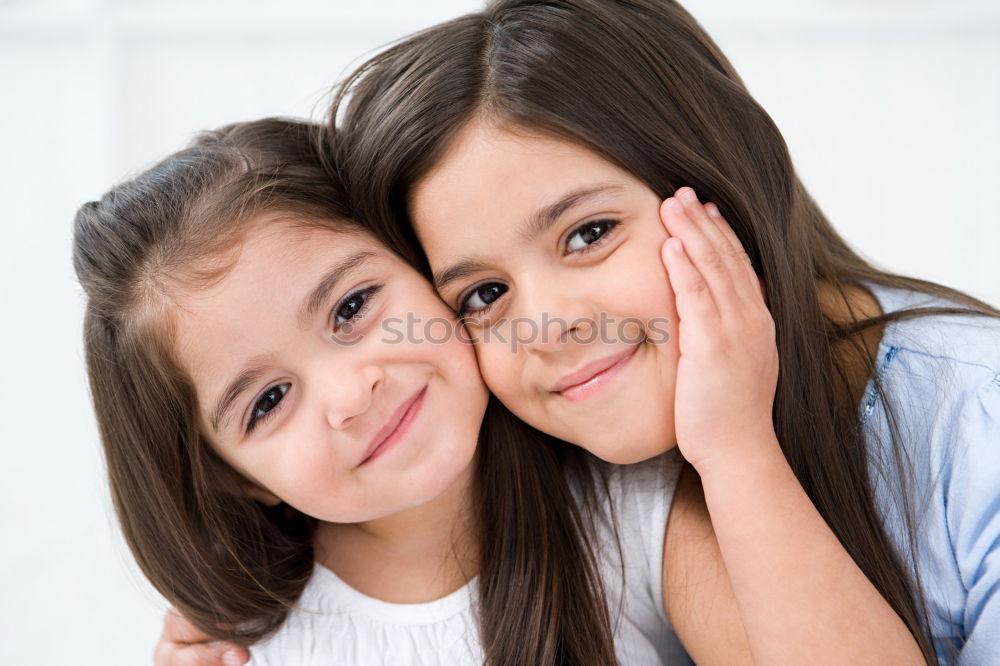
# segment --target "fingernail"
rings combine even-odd
[[[680,194],[681,198],[689,202],[693,202],[698,201],[695,192],[690,188],[683,188]]]
[[[705,207],[709,216],[712,217],[721,217],[720,211],[717,206],[713,203],[707,203]]]
[[[223,666],[242,666],[243,660],[240,654],[235,649],[231,649],[224,652],[222,656],[222,660]]]

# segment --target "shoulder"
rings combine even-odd
[[[886,327],[881,346],[884,351],[892,350],[893,361],[899,353],[910,358],[912,363],[940,367],[951,366],[973,378],[980,377],[991,379],[1000,373],[1000,318],[973,314],[931,314],[894,322]],[[870,286],[884,313],[935,307],[962,307],[956,303],[912,291]]]
[[[960,418],[960,413],[979,403],[990,404],[995,402],[1000,382],[1000,318],[958,314],[939,315],[934,314],[891,322],[886,326],[876,360],[876,379],[880,382],[891,400],[901,410],[904,422],[910,421],[920,429],[950,418]],[[954,303],[914,292],[875,286],[872,290],[885,313],[931,307],[957,307]],[[873,385],[868,387],[862,407],[862,421],[875,410],[877,400]]]
[[[874,376],[870,380],[862,402],[860,418],[872,443],[875,464],[891,460],[891,441],[897,432],[914,474],[918,490],[960,493],[966,485],[956,486],[948,483],[948,477],[961,468],[955,463],[968,459],[976,462],[970,473],[1000,475],[1000,318],[958,314],[921,316],[888,323],[879,347]],[[885,312],[955,305],[914,292],[877,288],[873,290]]]
[[[336,635],[342,631],[337,621],[347,609],[338,608],[335,591],[330,589],[331,581],[324,573],[324,569],[318,564],[296,604],[289,612],[281,626],[264,640],[251,647],[251,660],[248,666],[268,666],[288,663],[303,664],[320,663],[325,656],[314,637]]]
[[[923,316],[888,324],[880,348],[875,370],[892,412],[890,420],[871,383],[862,406],[862,421],[867,423],[876,455],[874,486],[889,529],[903,552],[910,552],[908,539],[902,532],[904,495],[911,495],[917,524],[915,555],[930,608],[935,640],[939,645],[952,645],[960,650],[962,663],[996,663],[1000,653],[994,638],[1000,630],[1000,486],[996,481],[1000,476],[1000,322],[996,318],[957,314]],[[873,290],[886,312],[925,307],[955,306],[922,294],[879,288]],[[889,460],[889,422],[898,428],[914,493],[907,493],[898,473],[883,461]]]

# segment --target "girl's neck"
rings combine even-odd
[[[352,524],[320,523],[314,541],[316,561],[330,569],[349,585],[365,595],[393,603],[424,603],[444,597],[466,584],[479,570],[479,521],[474,509],[474,461],[457,480],[441,495],[424,505],[372,521]]]

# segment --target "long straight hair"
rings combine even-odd
[[[323,147],[331,142],[317,125],[275,118],[229,126],[201,136],[193,145],[80,209],[76,216],[73,261],[87,300],[84,322],[84,345],[90,385],[108,470],[112,498],[124,536],[142,571],[162,594],[200,629],[215,637],[251,644],[275,630],[294,606],[313,570],[312,539],[317,521],[283,503],[269,508],[247,496],[245,480],[216,454],[197,426],[195,389],[174,358],[171,298],[180,289],[196,289],[221,277],[228,269],[227,254],[241,243],[253,218],[275,212],[318,228],[359,230],[346,209],[347,197]],[[490,664],[612,664],[614,660],[608,611],[586,527],[585,505],[576,503],[563,469],[587,469],[581,457],[513,417],[497,400],[490,398],[476,454],[474,507],[478,513],[481,562],[477,610],[482,640]]]
[[[726,58],[701,27],[680,5],[670,0],[498,0],[481,10],[407,37],[359,67],[338,89],[327,123],[344,133],[340,146],[353,200],[352,213],[403,248],[417,243],[409,217],[409,198],[413,189],[443,155],[459,131],[475,118],[564,139],[586,148],[631,173],[663,198],[682,185],[692,185],[702,198],[717,203],[761,274],[776,328],[780,373],[773,409],[774,426],[786,458],[802,486],[851,556],[909,628],[929,663],[936,663],[929,635],[925,602],[910,555],[896,551],[876,507],[869,473],[882,462],[869,459],[867,444],[858,423],[857,366],[869,377],[875,368],[860,333],[892,321],[930,314],[961,313],[1000,315],[995,309],[967,295],[936,284],[879,270],[860,257],[835,231],[797,178],[784,140],[770,117],[753,99]],[[866,318],[852,310],[847,291],[868,284],[913,290],[955,301],[957,308],[923,308]],[[847,324],[822,310],[817,290],[823,282],[851,313]],[[894,458],[881,473],[900,475],[907,486],[908,468],[898,432],[892,433]],[[914,511],[906,508],[909,545],[916,545]],[[875,389],[892,416],[891,407],[875,376]]]

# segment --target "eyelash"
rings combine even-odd
[[[621,223],[615,220],[607,219],[599,219],[586,222],[574,228],[567,236],[567,242],[577,234],[586,229],[606,224],[605,232],[595,241],[576,251],[565,251],[564,256],[571,254],[585,255],[603,244]],[[500,283],[486,282],[474,286],[460,296],[458,305],[457,314],[460,318],[465,319],[469,317],[468,301],[476,291],[486,286]],[[488,312],[500,297],[498,298],[484,307],[474,311],[475,315]]]
[[[250,416],[245,429],[247,435],[253,432],[257,426],[270,420],[282,406],[284,398],[291,386],[289,383],[283,383],[270,386],[256,399],[252,407]],[[258,416],[257,412],[265,398],[276,389],[280,389],[280,395],[278,399],[270,409]]]
[[[371,297],[380,291],[384,285],[378,284],[357,290],[349,294],[336,304],[332,310],[330,319],[334,322],[333,327],[335,333],[344,325],[355,319],[361,319],[371,306]],[[291,383],[283,383],[270,386],[255,400],[251,409],[251,413],[245,428],[245,434],[249,435],[260,425],[267,423],[282,407],[285,395],[291,387]],[[341,308],[350,300],[362,296],[365,300],[359,310],[352,315],[341,325],[336,325],[336,319]],[[258,416],[258,411],[262,408],[262,404],[267,396],[275,389],[279,390],[280,394],[272,407]]]
[[[599,219],[595,220],[591,220],[580,225],[570,231],[566,238],[566,243],[576,235],[586,229],[606,225],[605,231],[598,239],[579,250],[575,251],[576,254],[585,254],[593,250],[602,245],[621,223],[615,220],[607,219]],[[567,250],[566,254],[572,253]]]
[[[469,318],[472,314],[481,314],[489,311],[499,298],[504,294],[501,293],[494,302],[487,304],[485,307],[475,310],[471,314],[468,307],[468,300],[480,289],[487,286],[502,283],[490,282],[485,282],[471,288],[460,298],[457,313],[458,317],[464,321]],[[500,285],[505,287],[506,290],[506,285]]]
[[[384,284],[379,284],[357,290],[349,294],[336,304],[332,310],[331,317],[333,332],[339,331],[341,327],[356,319],[362,319],[366,313],[370,310],[371,304],[371,298],[375,295],[383,288]],[[343,324],[337,324],[336,320],[339,315],[339,311],[351,300],[363,296],[364,300],[359,310],[346,319]]]

